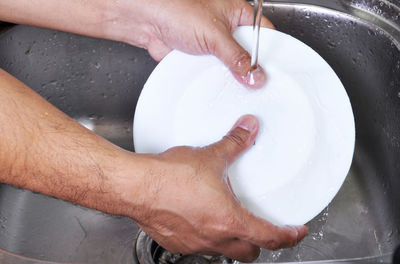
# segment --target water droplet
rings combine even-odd
[[[319,231],[319,232],[311,234],[312,239],[315,240],[322,240],[324,236],[324,234],[322,230]]]
[[[282,250],[280,250],[278,251],[272,252],[271,254],[272,260],[273,262],[277,261],[280,257],[282,253]]]
[[[374,31],[370,29],[368,29],[368,34],[372,36],[375,36],[376,35],[375,31]]]
[[[88,116],[90,120],[95,120],[99,118],[95,115],[95,114],[91,114]]]
[[[333,42],[328,42],[328,46],[331,48],[336,48],[337,46],[337,44]]]

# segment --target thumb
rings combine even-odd
[[[244,115],[238,120],[230,131],[223,139],[216,143],[210,146],[210,148],[214,148],[215,153],[222,159],[226,161],[230,164],[242,153],[246,150],[253,144],[258,132],[259,128],[259,123],[255,116],[249,115]]]
[[[267,77],[265,72],[261,66],[259,66],[256,68],[251,68],[251,57],[248,52],[241,47],[234,39],[229,31],[225,31],[219,38],[215,45],[214,54],[217,57],[228,67],[236,79],[243,84],[248,87],[253,88],[260,88],[265,84]]]

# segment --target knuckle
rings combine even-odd
[[[287,231],[283,233],[283,238],[281,239],[285,242],[285,246],[287,247],[291,247],[297,244],[298,236],[298,231],[296,229],[292,228],[288,229],[287,230]]]
[[[251,58],[249,54],[246,51],[242,50],[237,50],[233,55],[230,60],[230,64],[233,66],[232,70],[235,70],[240,72],[243,71],[244,67],[247,71],[248,66],[250,66],[250,62]]]
[[[269,240],[267,240],[264,245],[264,248],[271,250],[276,250],[280,248],[280,243],[275,240],[271,239]]]
[[[276,227],[275,231],[276,235],[275,237],[269,240],[265,243],[265,247],[268,249],[273,250],[277,250],[282,248],[286,248],[295,246],[297,243],[297,234],[296,230],[287,229],[283,229],[279,227]]]
[[[222,222],[220,223],[215,225],[213,229],[214,229],[215,234],[218,234],[220,238],[221,237],[226,237],[231,231],[231,227],[228,223]]]
[[[239,128],[234,129],[229,135],[225,136],[225,139],[241,147],[245,147],[250,134],[250,132],[246,130],[239,127]]]
[[[246,1],[238,0],[237,3],[237,10],[241,11],[240,12],[240,16],[245,16],[250,18],[248,19],[253,19],[253,7]]]
[[[212,233],[213,232],[216,236],[216,238],[221,239],[231,239],[238,236],[240,234],[239,231],[239,225],[237,224],[237,220],[233,217],[227,214],[225,214],[225,216],[221,218],[218,224],[214,224]]]

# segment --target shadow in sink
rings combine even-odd
[[[276,25],[277,29],[290,34],[311,46],[326,59],[341,79],[350,97],[356,121],[356,148],[352,167],[342,188],[332,203],[318,216],[309,223],[310,233],[297,247],[272,252],[263,250],[257,262],[282,262],[326,260],[380,256],[391,252],[400,241],[399,229],[400,225],[400,121],[400,53],[398,40],[376,25],[359,18],[345,8],[340,12],[313,6],[298,4],[287,4],[280,2],[266,4],[265,13]],[[0,66],[27,84],[60,109],[87,127],[118,145],[132,151],[132,123],[134,110],[141,88],[156,64],[144,50],[119,43],[24,26],[16,26],[0,35]],[[53,261],[67,261],[97,263],[134,263],[133,246],[139,228],[128,218],[111,216],[39,194],[5,185],[0,185],[0,248],[25,256]],[[345,1],[332,1],[329,5],[334,6]]]

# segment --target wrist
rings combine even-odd
[[[122,151],[117,157],[107,162],[109,165],[104,167],[106,176],[102,187],[107,189],[106,195],[103,199],[105,203],[111,205],[106,208],[102,208],[101,211],[105,209],[108,213],[130,217],[139,222],[144,219],[149,197],[151,200],[152,186],[154,182],[155,176],[159,175],[161,170],[157,160],[154,155],[145,155]]]
[[[151,39],[154,29],[150,20],[152,6],[151,1],[144,2],[141,0],[122,0],[118,1],[106,1],[109,3],[104,11],[102,11],[101,20],[99,24],[103,30],[102,38],[123,42],[132,45],[143,48],[146,48]]]

